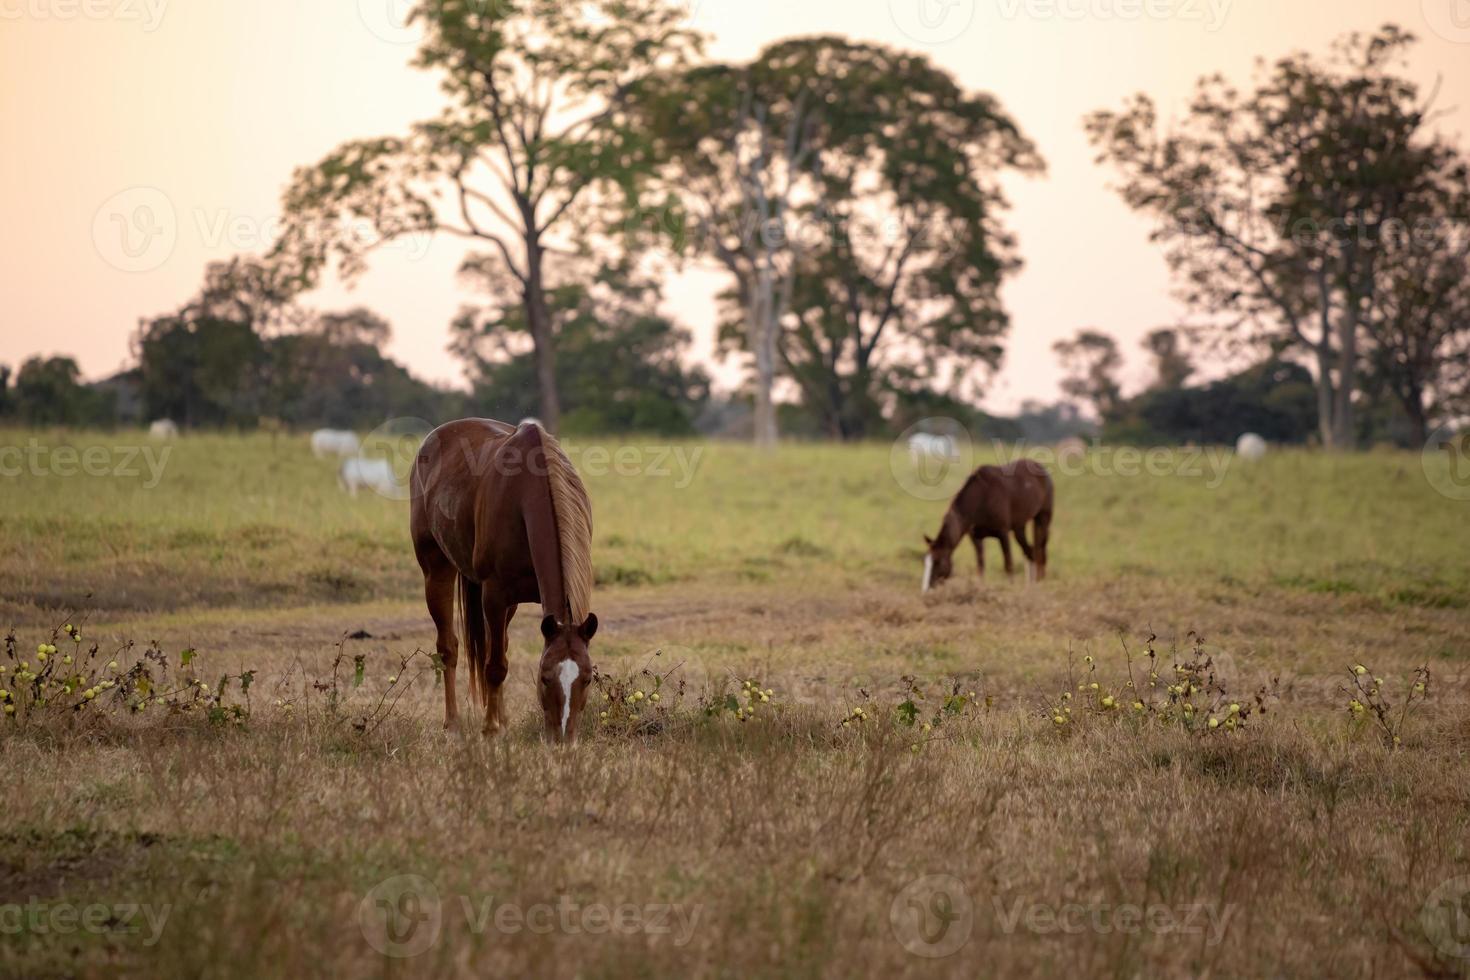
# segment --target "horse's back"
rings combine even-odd
[[[987,464],[978,468],[972,476],[977,522],[1011,526],[1023,525],[1041,513],[1051,511],[1054,499],[1052,479],[1045,467],[1037,461],[1023,458],[1000,466]]]
[[[484,484],[498,472],[495,460],[502,447],[517,431],[515,426],[492,419],[466,418],[445,423],[432,430],[421,445],[415,459],[411,475],[410,529],[416,550],[426,548],[432,542],[464,571],[468,571],[473,550],[476,502]]]

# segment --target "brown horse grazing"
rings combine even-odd
[[[1054,506],[1054,489],[1051,477],[1041,464],[1029,459],[1023,459],[1001,466],[983,465],[971,475],[952,501],[936,538],[923,537],[929,549],[925,557],[922,590],[926,592],[952,575],[952,553],[967,535],[973,541],[982,579],[984,574],[983,540],[989,536],[1000,540],[1007,575],[1014,573],[1009,537],[1013,532],[1028,562],[1028,575],[1038,581],[1045,577],[1049,531]],[[1034,520],[1035,545],[1027,542],[1025,524]]]
[[[507,724],[501,689],[508,673],[507,630],[519,603],[541,602],[544,616],[540,627],[545,643],[540,662],[538,689],[548,739],[573,742],[592,676],[588,645],[599,624],[589,609],[592,582],[590,501],[580,478],[554,438],[532,421],[516,427],[488,419],[466,419],[443,424],[427,436],[412,467],[410,528],[416,556],[424,575],[426,601],[437,630],[437,650],[444,664],[446,729],[457,725],[455,682],[460,644],[468,654],[471,692],[485,709],[483,732],[493,735]]]

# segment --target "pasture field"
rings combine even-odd
[[[920,596],[921,533],[933,533],[945,508],[889,446],[784,446],[773,455],[729,444],[568,441],[594,499],[598,689],[574,748],[542,745],[532,680],[538,611],[524,608],[513,624],[507,736],[446,732],[404,502],[340,493],[333,462],[312,459],[303,436],[187,436],[163,449],[133,434],[0,432],[28,461],[0,476],[0,629],[14,630],[3,689],[21,672],[86,673],[85,685],[0,719],[0,974],[20,976],[482,976],[852,976],[918,972],[962,976],[1467,976],[1470,968],[1470,507],[1433,490],[1416,454],[1275,452],[1256,464],[1174,452],[1142,471],[1104,450],[1059,477],[1048,581],[1005,580],[993,542],[981,584],[968,546],[956,554],[956,580]],[[126,674],[142,656],[156,679],[145,711],[128,711]]]

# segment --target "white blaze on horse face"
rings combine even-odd
[[[561,734],[565,739],[570,709],[572,685],[579,675],[579,667],[574,660],[564,660],[558,670],[558,677],[561,684],[563,695],[563,701],[561,721]]]
[[[922,592],[926,592],[930,590],[932,578],[934,560],[931,553],[925,556],[922,583]]]

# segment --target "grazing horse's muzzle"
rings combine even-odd
[[[597,616],[590,614],[582,624],[574,626],[560,623],[552,616],[544,617],[542,631],[546,643],[541,662],[539,689],[545,725],[545,735],[549,741],[570,744],[575,742],[579,718],[584,708],[593,674],[587,645],[597,629]]]

